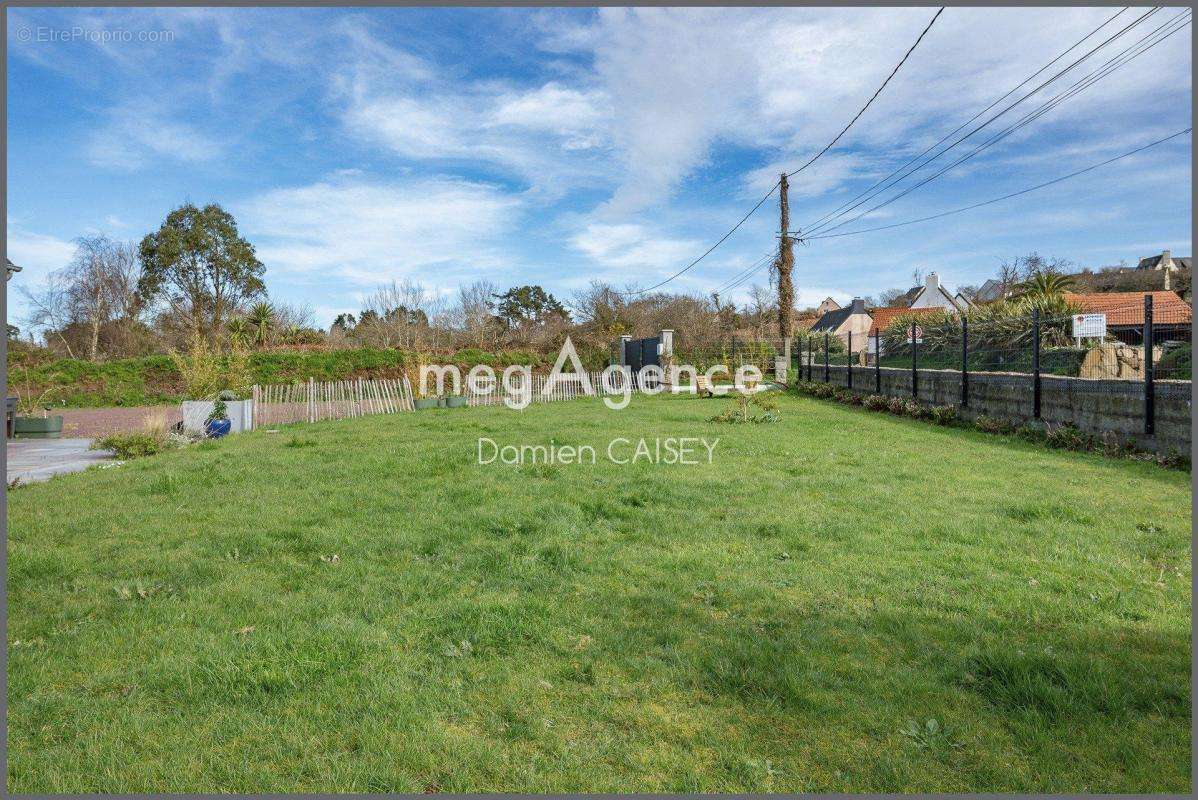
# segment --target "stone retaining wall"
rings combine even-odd
[[[1159,380],[1155,382],[1155,436],[1144,435],[1144,383],[1138,380],[1089,379],[1044,375],[1041,379],[1041,420],[1050,424],[1068,424],[1097,435],[1112,433],[1124,441],[1132,441],[1142,448],[1163,454],[1172,449],[1189,455],[1191,443],[1191,381]],[[1018,373],[970,372],[969,377],[968,407],[959,409],[968,420],[985,415],[1020,424],[1033,419],[1033,375]],[[961,406],[961,374],[954,370],[919,369],[917,398],[922,404]],[[881,372],[881,393],[889,396],[912,397],[912,375],[909,369],[882,367]],[[875,393],[875,367],[851,367],[854,393],[869,394]],[[830,365],[830,384],[843,387],[847,384],[849,367]],[[823,382],[823,364],[812,366],[812,380]]]

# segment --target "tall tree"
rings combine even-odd
[[[163,297],[176,312],[187,317],[191,328],[196,334],[209,335],[221,328],[224,320],[248,300],[264,295],[265,287],[262,278],[266,267],[256,258],[254,247],[239,234],[234,218],[217,204],[209,204],[201,209],[189,203],[171,211],[157,232],[149,234],[142,240],[139,251],[142,267],[139,294],[147,302]]]
[[[543,324],[553,317],[567,319],[568,315],[563,305],[551,294],[538,285],[512,287],[507,292],[495,296],[497,303],[497,315],[507,323],[509,327],[515,328],[530,323]]]

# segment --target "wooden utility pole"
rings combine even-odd
[[[789,235],[788,181],[786,173],[782,173],[780,181],[780,210],[781,222],[779,255],[776,263],[778,274],[779,330],[781,339],[786,340],[792,335],[793,324],[794,290],[792,276],[794,263],[793,242]]]

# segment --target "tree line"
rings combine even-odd
[[[751,286],[747,302],[740,306],[715,294],[657,292],[639,295],[598,280],[560,300],[539,284],[502,288],[490,280],[474,281],[450,297],[411,279],[387,282],[366,295],[360,308],[340,314],[328,330],[316,327],[311,307],[269,300],[264,279],[266,270],[249,241],[240,234],[234,217],[215,203],[201,207],[188,203],[170,211],[158,229],[134,244],[99,235],[79,238],[73,260],[36,290],[20,287],[31,310],[27,320],[51,355],[97,361],[176,351],[198,337],[215,346],[314,348],[376,347],[434,352],[524,350],[555,353],[567,335],[596,362],[601,362],[621,335],[648,336],[666,328],[675,330],[677,346],[692,349],[714,348],[735,339],[771,339],[777,337],[777,286]],[[1160,278],[1154,271],[1119,268],[1077,272],[1070,261],[1031,254],[1002,262],[996,279],[1012,291],[1032,280],[1051,280],[1054,291],[1129,286]],[[895,288],[865,300],[869,306],[901,305],[906,289]],[[797,318],[810,318],[815,309],[795,309]],[[1189,273],[1174,278],[1189,288]],[[918,270],[911,277],[917,286],[924,278]],[[9,326],[10,339],[20,332]],[[960,287],[967,296],[975,287]]]
[[[749,303],[740,308],[716,295],[659,293],[637,296],[597,281],[561,300],[538,284],[501,288],[490,280],[474,281],[449,297],[411,279],[382,284],[366,296],[361,308],[340,314],[327,331],[316,326],[311,307],[272,301],[266,293],[265,269],[252,244],[239,232],[235,217],[215,203],[200,207],[189,202],[171,211],[157,229],[136,242],[119,241],[102,234],[78,238],[73,259],[37,288],[18,287],[28,303],[28,342],[46,348],[52,356],[98,361],[176,351],[199,337],[214,346],[339,348],[361,346],[422,351],[531,349],[541,352],[557,349],[569,334],[580,348],[607,353],[620,335],[646,336],[668,327],[684,333],[696,347],[731,337],[773,337],[777,315],[773,287],[752,287]],[[19,337],[19,329],[9,325],[9,339]]]

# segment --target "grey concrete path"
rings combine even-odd
[[[88,450],[93,440],[85,438],[65,438],[61,439],[16,439],[7,441],[7,472],[6,479],[9,484],[17,477],[23,483],[43,481],[57,474],[81,471],[93,465],[110,459],[115,455],[111,451]]]

